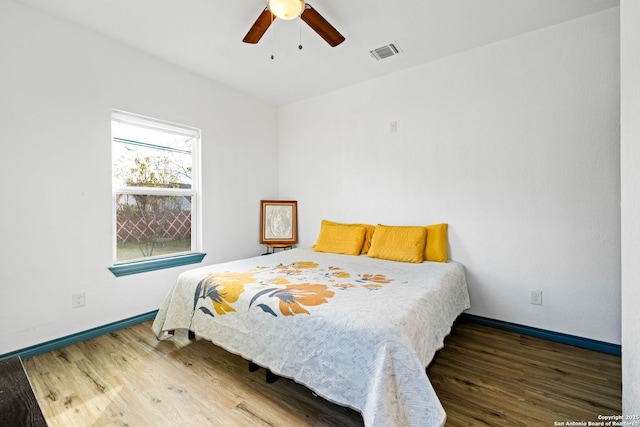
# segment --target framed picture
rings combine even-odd
[[[276,244],[289,245],[297,243],[297,201],[261,200],[261,210],[260,243],[265,244]]]

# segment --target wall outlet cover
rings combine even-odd
[[[532,290],[531,292],[530,303],[536,305],[542,305],[542,291],[540,290]]]
[[[77,308],[85,306],[85,294],[83,291],[82,293],[78,293],[72,294],[72,308]]]

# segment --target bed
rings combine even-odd
[[[159,339],[169,339],[175,330],[189,330],[221,347],[281,376],[290,378],[306,386],[325,399],[361,412],[366,426],[442,426],[447,417],[424,370],[441,347],[455,320],[470,305],[463,265],[456,262],[400,262],[370,257],[318,252],[310,248],[296,248],[273,254],[202,267],[181,273],[153,321],[153,331]]]

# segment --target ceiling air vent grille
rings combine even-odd
[[[400,50],[397,43],[391,43],[370,51],[371,56],[377,60],[381,60],[399,54]]]

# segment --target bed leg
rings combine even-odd
[[[266,373],[266,382],[270,384],[278,380],[279,376],[273,373],[268,369],[265,369]],[[251,361],[249,361],[248,365],[250,373],[251,372],[255,372],[261,367],[255,363]]]
[[[191,340],[195,340],[196,338],[195,332],[194,332],[190,330],[188,332],[188,339]]]
[[[266,382],[270,384],[278,380],[279,376],[275,374],[274,374],[269,370],[267,368],[266,373]]]
[[[426,368],[425,371],[428,376],[432,367],[435,363],[437,358],[439,355],[441,351],[442,350],[438,350],[434,355],[434,356],[429,364]]]

